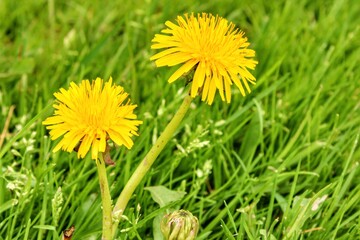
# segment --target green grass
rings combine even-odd
[[[78,160],[75,153],[50,153],[53,146],[41,121],[51,114],[52,94],[61,87],[67,88],[70,82],[112,76],[116,83],[123,85],[138,105],[137,114],[144,123],[131,151],[118,147],[111,152],[117,166],[108,168],[112,197],[116,199],[127,180],[165,126],[182,101],[179,91],[185,85],[179,81],[169,85],[166,80],[175,69],[156,68],[149,58],[154,52],[150,48],[151,40],[164,26],[164,22],[186,12],[209,12],[226,17],[246,32],[259,64],[254,72],[258,81],[251,94],[244,99],[235,87],[231,104],[223,103],[217,95],[213,106],[208,106],[197,98],[173,140],[168,144],[134,194],[125,213],[128,219],[119,224],[118,239],[153,239],[153,220],[167,208],[161,209],[144,187],[162,185],[170,189],[186,191],[184,198],[168,207],[187,209],[198,217],[201,225],[197,239],[360,239],[360,152],[358,143],[360,131],[360,6],[356,0],[322,1],[211,1],[204,3],[189,0],[177,1],[65,1],[43,0],[15,1],[0,1],[0,132],[4,128],[11,106],[16,106],[6,129],[5,141],[0,148],[0,239],[60,239],[61,232],[72,225],[76,227],[74,239],[101,239],[101,201],[95,163],[89,158]],[[52,202],[59,187],[63,201],[52,210]]]

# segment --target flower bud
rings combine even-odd
[[[193,216],[191,212],[184,210],[178,210],[171,213],[165,215],[162,220],[161,225],[161,230],[166,240],[195,240],[199,227],[199,223],[197,217]]]

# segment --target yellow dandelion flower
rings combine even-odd
[[[61,88],[59,92],[53,93],[57,100],[53,106],[55,110],[54,116],[48,117],[43,123],[50,132],[51,139],[54,140],[62,136],[63,137],[53,150],[53,153],[61,149],[69,152],[73,151],[76,146],[78,146],[78,157],[83,159],[91,148],[91,153],[92,159],[97,159],[99,153],[105,152],[107,140],[110,139],[119,146],[124,145],[129,149],[133,146],[132,136],[137,135],[138,127],[143,122],[135,119],[138,117],[132,111],[138,106],[130,104],[130,100],[126,101],[128,95],[121,86],[112,85],[112,77],[106,83],[98,77],[95,81],[83,80],[80,84],[70,83],[69,91]]]
[[[203,13],[196,16],[185,14],[185,19],[181,16],[177,17],[177,24],[168,21],[164,24],[168,27],[160,32],[165,34],[156,34],[153,40],[152,49],[166,49],[149,58],[155,61],[157,67],[178,65],[183,63],[183,65],[172,74],[168,81],[173,82],[182,76],[194,69],[194,74],[191,87],[191,96],[202,95],[201,99],[211,105],[217,89],[219,92],[222,100],[230,103],[231,99],[231,90],[230,86],[234,83],[239,88],[242,95],[245,96],[247,92],[251,92],[248,82],[255,84],[255,78],[247,69],[254,69],[258,62],[252,59],[255,55],[255,51],[247,48],[249,44],[243,34],[245,33],[236,28],[234,24],[218,16],[214,16],[210,14]]]

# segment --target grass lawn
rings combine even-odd
[[[33,0],[23,1],[1,0],[0,8],[0,240],[33,239],[60,239],[63,231],[73,225],[75,229],[73,239],[100,239],[102,226],[101,198],[96,164],[89,154],[85,159],[78,159],[76,153],[52,152],[56,142],[50,141],[48,130],[40,123],[53,113],[54,93],[74,82],[99,77],[107,80],[110,76],[130,93],[132,102],[138,105],[135,112],[143,123],[130,151],[124,147],[113,148],[110,154],[117,165],[107,167],[111,195],[114,202],[132,173],[156,140],[180,105],[188,87],[180,80],[170,84],[166,81],[177,68],[157,67],[149,58],[156,52],[151,49],[151,39],[163,29],[165,22],[185,13],[207,12],[224,17],[244,31],[259,62],[253,74],[257,79],[251,93],[245,97],[233,85],[231,103],[222,102],[218,93],[211,107],[195,97],[190,109],[173,137],[158,158],[131,198],[117,232],[117,239],[159,239],[159,218],[169,209],[186,209],[198,217],[200,225],[197,239],[327,239],[360,239],[360,150],[359,145],[360,123],[360,5],[357,0],[313,1],[286,0],[276,1],[249,0],[195,1],[140,0],[128,1]],[[186,192],[182,197],[161,207],[151,193],[154,186],[163,186],[177,193]]]

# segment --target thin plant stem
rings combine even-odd
[[[99,158],[96,161],[98,172],[100,186],[102,203],[103,217],[102,239],[103,240],[111,240],[112,238],[112,214],[111,197],[107,178],[105,164],[103,157],[103,154],[99,154]]]
[[[133,193],[154,162],[157,157],[171,138],[181,122],[183,118],[187,112],[190,106],[192,99],[189,95],[186,95],[181,105],[163,132],[152,147],[130,178],[127,182],[118,199],[114,207],[113,212],[114,219],[117,219],[112,226],[113,236],[114,237],[120,218],[124,211]]]

